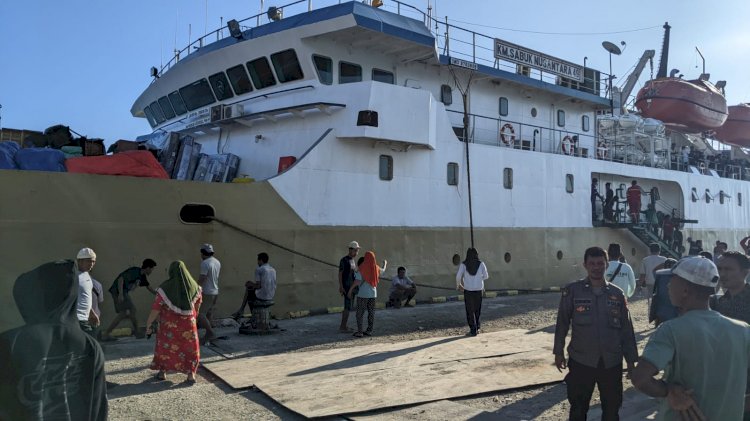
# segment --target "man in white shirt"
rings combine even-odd
[[[397,275],[392,278],[392,284],[389,291],[389,300],[392,306],[399,309],[402,305],[402,301],[405,297],[406,300],[403,304],[404,307],[412,307],[410,300],[416,295],[416,286],[412,280],[406,275],[406,269],[400,266],[397,270]]]
[[[608,254],[610,259],[609,264],[604,276],[605,280],[618,286],[624,293],[626,298],[630,298],[635,292],[636,284],[634,272],[631,266],[624,262],[619,261],[622,257],[620,245],[613,242],[608,249]]]
[[[659,255],[660,250],[660,246],[654,242],[649,245],[650,254],[643,259],[641,263],[639,281],[638,287],[641,288],[648,286],[646,285],[653,287],[655,282],[654,273],[654,269],[658,266],[662,265],[666,260],[666,257]]]
[[[214,258],[214,247],[210,244],[206,243],[201,246],[200,250],[202,261],[200,267],[200,272],[199,283],[202,289],[202,302],[197,319],[198,327],[206,329],[206,334],[202,342],[205,343],[210,343],[215,337],[211,324],[214,308],[216,304],[219,292],[219,288],[218,284],[221,265],[218,259]]]
[[[76,314],[81,329],[88,334],[94,336],[93,328],[98,326],[100,322],[99,316],[93,311],[92,303],[95,298],[93,292],[93,282],[89,273],[94,267],[96,260],[96,253],[90,248],[82,248],[76,256],[77,260],[78,294]]]

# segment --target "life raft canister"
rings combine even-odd
[[[566,135],[562,140],[561,144],[562,152],[566,155],[571,155],[573,152],[573,142],[571,137]]]
[[[608,148],[606,143],[600,140],[597,144],[597,149],[596,154],[598,159],[604,159],[608,157]]]
[[[500,138],[503,143],[507,145],[512,145],[515,141],[515,135],[514,126],[509,123],[505,123],[502,127],[500,131]],[[506,133],[508,134],[506,137]]]

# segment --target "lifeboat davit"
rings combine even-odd
[[[750,104],[746,103],[728,107],[728,117],[724,125],[715,130],[716,137],[720,140],[729,143],[735,144],[744,147],[750,147]]]
[[[727,119],[728,109],[724,95],[713,84],[706,80],[687,80],[671,77],[652,79],[638,92],[635,104],[642,116],[661,120],[666,125],[683,132],[694,133],[716,129],[722,126]]]

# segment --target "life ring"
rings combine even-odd
[[[503,143],[507,145],[512,145],[515,141],[515,135],[514,126],[509,123],[505,123],[502,127],[500,131],[500,138]],[[510,135],[506,137],[506,129]]]
[[[608,154],[608,148],[605,142],[601,141],[600,140],[597,144],[597,149],[596,154],[598,159],[603,159],[607,158]]]
[[[574,146],[572,138],[569,136],[565,136],[562,140],[561,144],[562,152],[566,155],[571,155],[573,152],[573,146]]]

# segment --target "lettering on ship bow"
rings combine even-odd
[[[495,58],[531,67],[567,78],[583,82],[583,67],[563,60],[546,55],[542,53],[519,46],[499,39],[495,39]]]

